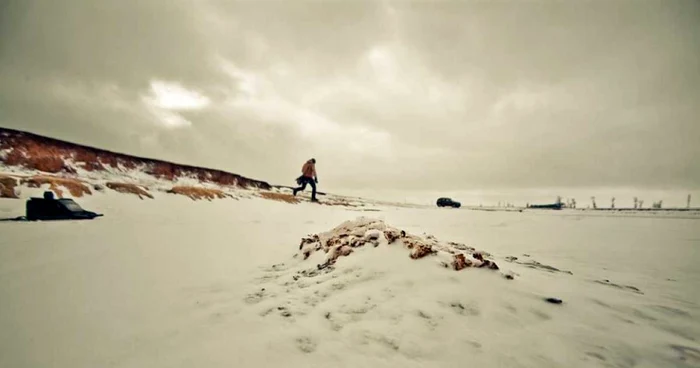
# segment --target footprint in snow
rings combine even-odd
[[[295,340],[295,341],[297,348],[301,351],[305,353],[311,353],[315,351],[317,347],[317,343],[312,339],[308,337],[300,337]]]

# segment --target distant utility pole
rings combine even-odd
[[[633,200],[634,205],[634,209],[637,209],[639,204],[638,198],[636,197],[634,197]]]
[[[687,199],[687,206],[688,210],[690,208],[691,198],[691,194],[688,194]]]
[[[593,196],[592,198],[591,196],[592,207],[593,209],[597,209],[597,206],[595,200],[595,196]]]
[[[612,197],[611,200],[611,208],[614,209],[615,209],[615,197]]]

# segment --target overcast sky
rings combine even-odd
[[[222,169],[280,184],[292,184],[306,158],[315,157],[321,186],[325,190],[370,188],[399,190],[616,186],[651,188],[698,188],[700,184],[700,1],[468,2],[358,2],[171,0],[0,0],[0,126],[20,129],[127,153]]]

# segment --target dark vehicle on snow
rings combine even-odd
[[[564,204],[560,203],[555,203],[553,204],[539,204],[528,205],[527,209],[528,208],[537,209],[544,209],[561,210]]]
[[[552,204],[536,204],[532,205],[528,203],[527,208],[538,209],[545,209],[560,210],[564,207],[562,202],[561,201],[561,197],[557,197],[557,200]]]
[[[439,198],[437,201],[437,206],[440,207],[450,207],[457,208],[461,207],[461,203],[453,200],[451,198],[447,198],[443,197],[444,198]]]
[[[97,213],[85,210],[72,199],[55,199],[52,192],[46,191],[42,199],[34,197],[27,200],[26,205],[26,219],[30,221],[43,220],[76,220],[93,219],[102,215]]]

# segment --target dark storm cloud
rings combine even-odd
[[[137,154],[221,168],[277,182],[290,182],[303,160],[315,155],[325,186],[332,188],[458,189],[493,187],[599,186],[696,187],[700,184],[699,112],[700,88],[700,6],[697,2],[426,2],[198,1],[5,1],[0,16],[0,124]],[[157,92],[154,83],[175,92]]]

